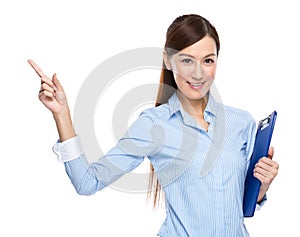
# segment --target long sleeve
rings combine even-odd
[[[64,162],[66,171],[70,179],[78,194],[85,195],[91,195],[107,186],[111,184],[126,173],[131,171],[141,164],[146,156],[154,154],[159,146],[159,141],[156,140],[153,132],[156,128],[154,122],[147,116],[140,116],[133,124],[119,141],[115,147],[110,150],[107,154],[100,158],[95,162],[89,164],[81,147],[79,137],[73,138],[62,143],[56,143],[53,148],[53,151],[57,154],[59,161]]]

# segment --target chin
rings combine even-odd
[[[192,100],[200,100],[204,98],[208,95],[208,92],[189,92],[185,93],[181,92],[187,99]]]
[[[201,99],[207,96],[208,94],[208,90],[203,89],[198,91],[193,91],[185,95],[190,95],[191,98],[197,99]]]
[[[207,95],[200,95],[198,96],[187,97],[191,100],[200,100],[207,97],[205,96]]]

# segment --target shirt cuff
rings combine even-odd
[[[75,136],[75,137],[68,139],[62,142],[58,142],[54,144],[53,148],[53,152],[57,155],[58,161],[63,163],[64,162],[70,161],[75,159],[79,157],[83,154],[83,149],[80,140],[78,136]]]
[[[265,195],[262,200],[258,203],[256,205],[256,211],[259,211],[265,203],[267,200],[267,195]]]

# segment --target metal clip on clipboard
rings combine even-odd
[[[243,207],[244,217],[252,217],[254,214],[259,193],[260,187],[260,181],[254,177],[253,172],[255,165],[261,157],[268,157],[268,152],[274,128],[277,115],[277,111],[273,111],[268,117],[259,121],[256,135],[254,147],[247,173],[245,183],[245,189],[244,194]]]

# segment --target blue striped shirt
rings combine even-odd
[[[145,157],[149,159],[154,168],[165,195],[166,211],[166,218],[159,231],[158,235],[164,237],[172,237],[176,236],[185,237],[240,237],[249,236],[244,223],[242,207],[244,188],[244,182],[249,160],[254,144],[256,126],[254,120],[248,112],[222,105],[214,100],[213,96],[209,95],[208,103],[204,112],[204,118],[209,124],[208,131],[203,130],[191,116],[183,109],[175,92],[167,103],[155,108],[146,109],[130,127],[126,133],[110,151],[96,162],[89,164],[81,150],[78,138],[54,145],[54,151],[65,165],[66,171],[78,193],[85,195],[91,195],[116,181],[126,173],[130,172],[142,163]]]

